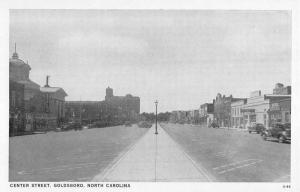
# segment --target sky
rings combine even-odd
[[[14,44],[17,43],[17,50],[19,57],[31,66],[30,79],[44,87],[46,75],[50,75],[50,86],[61,87],[68,93],[66,100],[90,100],[97,101],[104,100],[105,90],[108,86],[114,89],[114,95],[122,96],[129,93],[141,98],[141,112],[153,112],[155,108],[154,101],[159,100],[158,111],[162,112],[166,111],[198,109],[202,103],[211,103],[218,93],[240,98],[248,98],[251,91],[260,90],[266,94],[271,93],[276,83],[291,84],[291,13],[287,11],[245,11],[199,10],[10,10],[9,42],[10,58],[14,50]]]

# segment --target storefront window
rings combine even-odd
[[[256,122],[256,115],[250,115],[250,120],[251,124],[252,122]]]

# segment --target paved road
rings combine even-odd
[[[205,172],[201,167],[197,166],[171,138],[165,132],[158,124],[158,135],[154,134],[155,130],[154,124],[151,129],[134,146],[115,163],[102,172],[93,179],[93,181],[133,181],[135,182],[140,181],[163,182],[161,181],[184,182],[188,181],[199,182],[210,182],[212,177]]]
[[[220,182],[228,181],[233,182],[286,182],[290,181],[290,160],[291,148],[290,144],[285,144],[269,141],[263,141],[258,134],[250,134],[247,132],[233,130],[206,128],[197,126],[174,124],[162,124],[162,126],[167,133],[187,152],[191,158],[204,168]]]
[[[148,129],[139,128],[135,126],[130,127],[118,126],[109,128],[89,129],[80,131],[58,132],[50,132],[46,134],[12,137],[9,140],[10,145],[9,170],[9,181],[89,181],[111,163],[115,159],[124,152],[148,131]]]

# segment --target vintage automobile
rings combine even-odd
[[[219,128],[219,125],[216,123],[214,122],[208,125],[210,126],[207,127],[212,128]]]
[[[124,127],[131,127],[132,125],[130,121],[125,121],[124,125],[126,126]]]
[[[62,131],[77,130],[82,130],[82,127],[80,123],[76,122],[70,122],[66,124],[65,124],[62,129]]]
[[[268,129],[264,129],[261,133],[261,137],[262,135],[263,140],[268,140],[269,138],[273,138],[277,139],[279,143],[287,142],[291,142],[291,127],[290,123],[283,124],[281,123],[277,123],[270,126],[272,127]]]
[[[264,125],[260,123],[255,123],[251,124],[251,125],[247,127],[249,133],[255,132],[256,133],[260,134],[262,131],[263,130],[265,129]]]

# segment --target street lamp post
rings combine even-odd
[[[158,134],[157,127],[157,109],[158,101],[156,99],[155,103],[156,109],[156,119],[155,130],[155,134]]]

